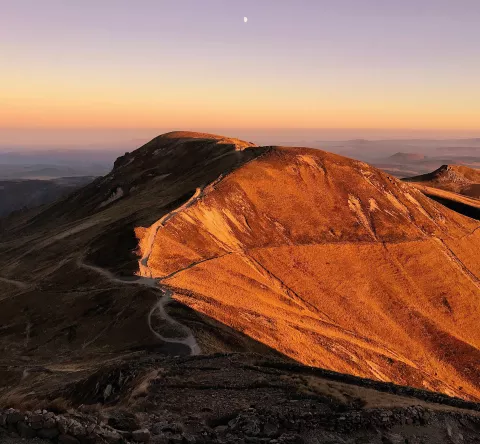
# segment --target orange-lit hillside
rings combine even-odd
[[[260,341],[305,364],[380,380],[421,387],[471,399],[480,400],[480,303],[480,257],[480,230],[477,222],[457,214],[428,199],[417,190],[363,163],[316,150],[293,148],[272,148],[268,152],[237,169],[218,182],[198,191],[189,203],[162,223],[137,231],[142,255],[152,248],[140,271],[163,279],[162,284],[174,289],[176,299]]]

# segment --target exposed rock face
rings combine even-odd
[[[363,163],[316,150],[289,148],[273,148],[267,153],[231,173],[218,183],[204,189],[193,201],[160,224],[138,231],[143,259],[139,269],[142,275],[161,279],[162,284],[174,290],[176,299],[205,314],[303,363],[370,378],[422,387],[472,399],[480,399],[480,374],[477,365],[480,360],[479,261],[474,252],[480,250],[478,223],[450,211],[430,200],[417,190]]]

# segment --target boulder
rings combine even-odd
[[[122,436],[118,433],[116,431],[106,430],[107,431],[103,431],[101,435],[104,440],[108,443],[114,444],[119,442],[122,441]]]
[[[41,438],[48,439],[52,439],[56,438],[59,434],[59,432],[57,428],[51,428],[45,429],[47,428],[43,428],[37,431],[37,435]]]
[[[64,434],[63,434],[59,436],[58,439],[59,444],[80,444],[80,441],[76,438],[70,435]]]
[[[400,435],[392,433],[389,433],[382,436],[382,444],[404,444],[405,442],[405,438],[404,438]]]
[[[134,431],[140,429],[140,424],[137,418],[132,414],[128,412],[121,411],[115,412],[108,418],[108,425],[118,430],[127,431]]]
[[[20,421],[23,421],[24,419],[24,415],[18,412],[11,412],[13,413],[9,413],[6,419],[6,423],[9,424],[16,424]]]
[[[21,421],[17,423],[18,434],[19,432],[20,437],[28,439],[34,438],[36,435],[36,431],[24,421]]]
[[[55,428],[56,426],[56,419],[53,417],[47,417],[44,422],[43,427],[43,428],[48,429]]]
[[[150,437],[151,437],[149,430],[145,429],[140,429],[132,432],[132,437],[133,441],[138,442],[146,443],[150,441]]]
[[[33,429],[37,430],[43,428],[44,420],[44,418],[42,414],[35,414],[31,416],[30,415],[29,422],[30,424]]]

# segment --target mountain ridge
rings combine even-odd
[[[182,324],[191,331],[203,354],[253,351],[343,373],[427,389],[473,401],[478,400],[475,363],[478,350],[476,330],[479,264],[471,247],[479,242],[479,224],[426,198],[419,191],[362,162],[308,148],[259,147],[235,139],[196,133],[172,133],[167,137],[156,138],[138,150],[120,158],[111,173],[45,209],[20,215],[7,222],[0,238],[0,264],[5,291],[0,301],[0,348],[10,356],[0,361],[8,370],[0,392],[0,398],[28,400],[33,389],[39,397],[100,371],[106,361],[127,362],[134,353],[159,356],[190,355],[189,346],[158,339],[183,337]],[[16,375],[32,360],[39,369],[21,380]],[[162,219],[151,243],[145,241],[149,229]],[[161,300],[167,316],[158,309]],[[142,270],[142,257],[148,270]]]
[[[290,248],[287,255],[294,255],[292,248],[301,246],[292,241],[282,241],[282,235],[271,237],[275,230],[275,224],[279,224],[285,232],[290,233],[302,226],[301,221],[285,226],[285,215],[298,213],[303,214],[316,205],[312,202],[308,205],[302,204],[302,197],[315,195],[313,189],[300,191],[295,188],[296,197],[282,195],[282,191],[292,187],[286,182],[285,169],[291,166],[294,170],[293,176],[307,180],[312,168],[318,171],[316,186],[320,177],[332,175],[332,168],[339,166],[341,172],[342,162],[359,169],[356,173],[360,177],[355,185],[345,183],[338,189],[362,189],[361,180],[379,195],[372,194],[368,200],[344,192],[345,210],[334,209],[337,204],[338,193],[332,192],[335,200],[322,212],[330,217],[338,213],[338,226],[332,225],[334,218],[325,224],[329,229],[340,233],[339,239],[328,230],[325,234],[322,243],[327,239],[341,247],[342,243],[356,242],[371,243],[404,242],[419,246],[418,242],[427,242],[426,247],[446,256],[446,264],[456,257],[442,241],[433,243],[426,238],[436,235],[450,237],[455,234],[459,237],[468,237],[478,225],[439,207],[413,188],[407,188],[395,179],[362,163],[319,151],[300,148],[282,148],[274,147],[264,155],[232,172],[228,177],[219,182],[185,211],[177,213],[165,224],[158,231],[160,249],[153,248],[150,258],[154,272],[152,276],[160,279],[163,285],[170,287],[181,301],[230,325],[235,325],[243,331],[248,331],[248,324],[237,325],[232,317],[225,317],[228,310],[224,305],[220,312],[213,310],[208,301],[216,291],[210,286],[206,294],[205,286],[200,286],[192,281],[193,276],[202,281],[212,281],[218,286],[222,270],[241,270],[240,274],[247,273],[248,279],[263,279],[259,275],[267,279],[262,285],[272,285],[277,289],[272,292],[282,299],[287,298],[294,304],[308,308],[301,296],[280,278],[278,272],[273,272],[262,263],[265,259],[258,256],[259,248],[276,248],[275,261],[279,260],[279,247]],[[220,189],[227,187],[227,182],[243,172],[247,177],[255,177],[261,182],[256,184],[263,193],[268,187],[261,179],[276,172],[282,173],[283,187],[277,190],[275,183],[272,194],[266,200],[268,206],[276,199],[288,208],[282,213],[278,207],[274,216],[266,211],[257,200],[251,206],[248,200],[242,200],[238,192],[242,188],[238,181],[230,187],[231,197],[221,195]],[[282,166],[278,165],[270,169],[250,172],[250,176],[245,171],[273,158],[279,158],[283,156],[293,158]],[[262,213],[275,222],[257,232],[255,227]],[[296,234],[305,246],[317,244],[308,239],[308,231]],[[222,281],[221,293],[223,303],[229,291],[228,283]],[[474,277],[471,286],[472,296],[479,292],[478,278]],[[213,272],[207,268],[216,261],[224,262],[219,271]],[[298,354],[290,352],[290,356],[309,365],[318,365],[308,359],[303,361]],[[240,199],[240,212],[235,212],[229,202]],[[215,206],[210,205],[207,201],[215,192],[219,196]],[[312,223],[316,228],[313,236],[317,238],[322,226],[320,221]],[[384,378],[378,371],[370,367],[368,375]],[[286,345],[270,340],[267,344],[277,349]],[[255,258],[247,257],[247,252],[254,246],[257,253]],[[386,205],[388,209],[384,217],[391,220],[382,221],[382,217],[378,215]],[[258,331],[253,331],[254,338],[261,341],[262,333]],[[393,185],[401,190],[396,194],[386,184]],[[248,236],[249,229],[256,233],[254,239]],[[332,164],[328,167],[321,166],[325,159]],[[245,235],[247,244],[239,240],[239,236]],[[200,236],[198,241],[199,249],[195,246],[195,236]],[[261,314],[253,307],[249,308],[257,316]],[[401,252],[402,248],[396,246],[396,256]],[[350,169],[347,181],[353,181]],[[470,225],[471,229],[464,231],[463,225]],[[237,290],[243,285],[237,281],[235,285]],[[245,269],[244,265],[252,269],[253,275]],[[217,296],[213,296],[216,305],[220,302]],[[470,282],[470,271],[467,271],[466,279]],[[232,313],[242,309],[238,305]],[[250,294],[255,294],[255,289],[250,288]],[[404,217],[404,226],[398,223]],[[261,244],[270,237],[270,243]],[[286,348],[281,348],[284,353],[289,354]],[[188,224],[192,225],[193,231],[189,231]],[[143,241],[140,233],[139,240],[141,246]],[[295,210],[288,202],[294,202]],[[234,257],[240,257],[240,262],[236,261]],[[349,373],[345,369],[342,363],[342,371]],[[324,193],[322,199],[325,199],[328,193]],[[393,216],[389,215],[392,211],[397,213]],[[187,255],[179,262],[181,255]],[[251,193],[255,194],[255,190],[248,189]],[[172,242],[178,236],[179,241]],[[279,192],[281,197],[275,197]],[[175,227],[176,219],[179,225]],[[378,193],[382,187],[386,188]],[[326,360],[333,360],[331,356]]]

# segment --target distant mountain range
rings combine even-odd
[[[24,210],[50,203],[93,181],[95,177],[89,176],[82,176],[78,177],[65,177],[49,180],[0,180],[0,217],[4,217],[17,210]]]

